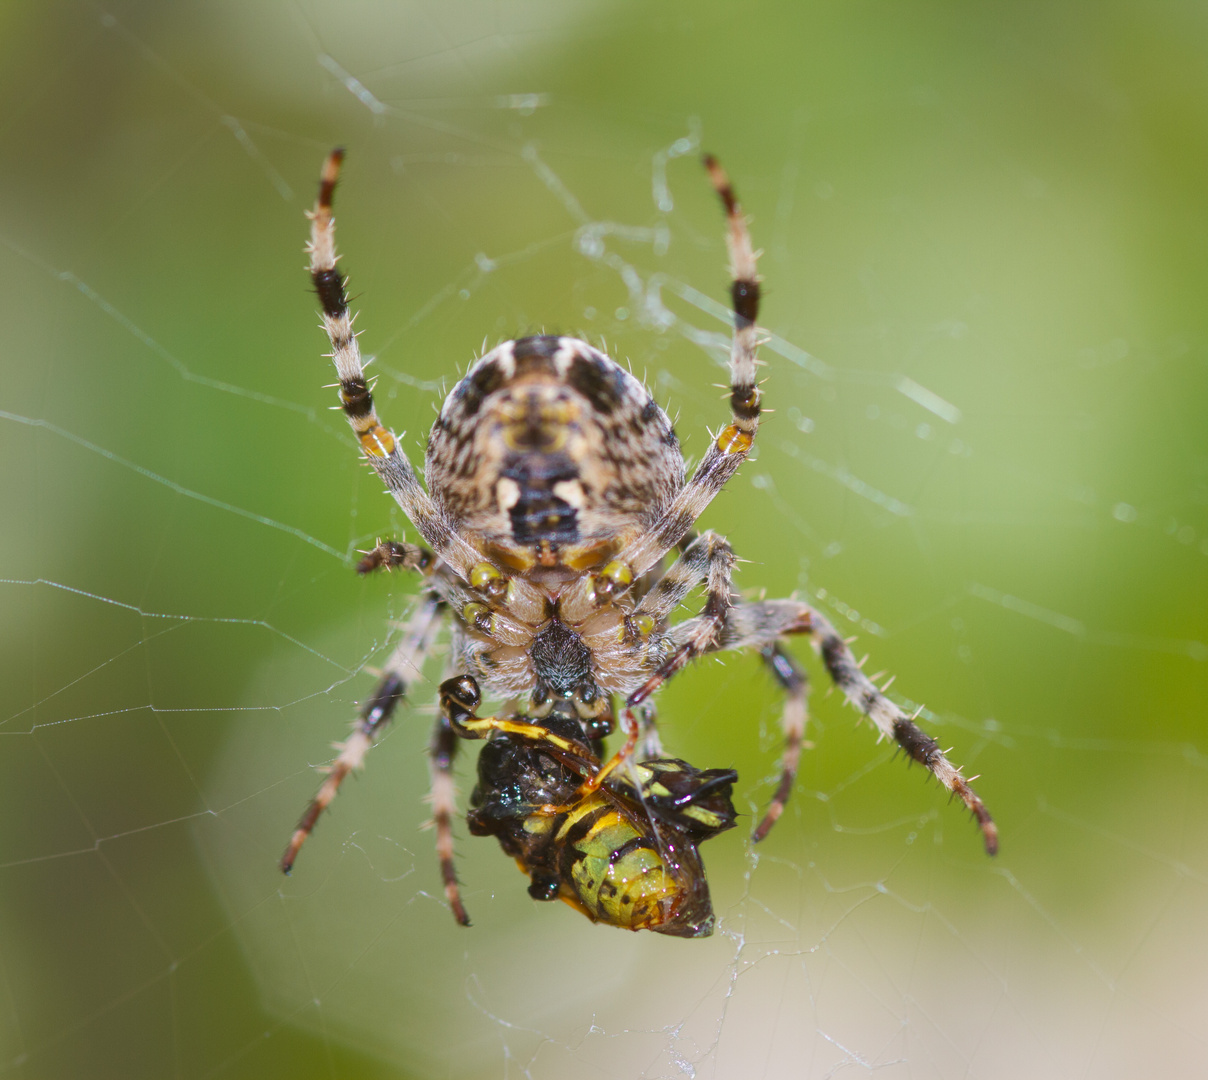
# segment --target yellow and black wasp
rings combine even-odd
[[[704,937],[713,932],[714,918],[699,844],[736,824],[730,792],[738,774],[730,769],[699,770],[679,759],[653,758],[609,771],[601,766],[600,745],[585,741],[581,721],[555,711],[540,720],[473,716],[480,697],[474,680],[463,677],[448,680],[441,688],[442,708],[460,737],[488,739],[478,758],[478,778],[467,819],[471,834],[494,836],[530,878],[529,894],[539,900],[561,899],[594,921],[634,930],[645,929],[680,937]]]

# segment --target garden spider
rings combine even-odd
[[[480,764],[471,831],[494,833],[532,879],[531,893],[546,900],[560,896],[599,922],[699,936],[713,927],[696,904],[697,843],[733,822],[718,775],[659,757],[649,699],[663,684],[698,656],[722,650],[756,649],[786,695],[782,721],[785,742],[779,784],[753,838],[762,841],[782,813],[794,785],[806,723],[807,676],[781,639],[808,634],[836,686],[876,727],[963,801],[980,825],[988,854],[997,849],[997,829],[983,803],[933,740],[865,676],[843,638],[821,613],[798,599],[746,601],[732,591],[734,554],[721,534],[693,532],[694,523],[750,453],[761,415],[761,392],[755,380],[760,284],[746,223],[725,173],[712,156],[703,161],[727,214],[734,325],[730,370],[730,421],[716,434],[689,479],[671,422],[642,383],[597,349],[572,337],[540,335],[503,343],[476,361],[447,397],[427,441],[424,485],[373,409],[335,252],[332,199],[343,156],[338,149],[327,157],[311,219],[310,268],[339,379],[341,404],[364,453],[427,547],[389,540],[369,553],[357,569],[406,568],[423,575],[421,597],[373,695],[296,828],[280,865],[286,871],[346,775],[362,766],[366,754],[406,691],[408,673],[419,670],[441,623],[451,626],[450,667],[430,748],[433,818],[446,898],[457,921],[468,926],[453,863],[453,761],[460,737],[502,742]],[[574,879],[576,861],[590,856],[563,832],[558,859],[523,848],[517,830],[562,827],[606,803],[633,827],[626,843],[661,852],[656,872],[684,880],[655,919],[591,905]],[[683,773],[683,802],[667,801],[639,776],[666,775],[665,768]],[[699,585],[706,599],[700,613],[672,625],[669,617]],[[481,688],[509,703],[507,716],[476,717]],[[600,740],[615,728],[618,717],[626,742],[605,761]],[[714,827],[695,832],[691,815],[707,800]],[[541,781],[541,761],[557,761],[562,771]],[[510,768],[521,791],[502,799]],[[637,762],[642,737],[653,758]],[[603,852],[620,861],[623,844]]]

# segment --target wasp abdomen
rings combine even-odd
[[[579,805],[569,813],[560,832],[569,839],[563,855],[568,862],[566,880],[572,885],[578,904],[593,920],[628,929],[649,929],[681,936],[705,936],[713,931],[713,918],[707,890],[695,887],[698,880],[703,883],[703,871],[690,843],[677,844],[674,839],[645,835],[603,795]]]
[[[737,775],[731,770],[698,770],[678,759],[658,759],[635,764],[633,772],[610,777],[600,789],[580,797],[579,785],[599,768],[599,758],[582,740],[577,722],[554,715],[542,722],[558,742],[500,734],[488,742],[479,757],[477,784],[468,821],[472,834],[494,836],[531,879],[530,895],[539,900],[561,899],[594,921],[631,930],[648,929],[675,936],[702,937],[713,933],[714,920],[705,873],[697,845],[735,824],[730,788]],[[573,753],[565,749],[566,742],[581,742]]]

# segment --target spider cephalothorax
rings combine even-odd
[[[695,657],[721,650],[756,649],[785,693],[782,778],[754,839],[766,837],[792,791],[805,731],[808,680],[782,642],[786,636],[808,634],[839,690],[912,759],[923,764],[974,813],[992,854],[998,833],[982,802],[932,739],[864,675],[844,640],[821,613],[798,599],[744,601],[731,587],[735,557],[722,535],[692,531],[700,515],[748,455],[758,430],[762,397],[755,379],[759,282],[747,227],[725,174],[711,157],[704,162],[727,213],[734,317],[729,420],[711,440],[690,478],[670,421],[644,385],[603,353],[575,337],[544,335],[505,342],[475,362],[446,399],[427,442],[424,486],[373,408],[336,260],[331,202],[343,154],[335,150],[326,163],[312,220],[310,266],[340,382],[341,402],[364,453],[428,546],[389,541],[368,554],[357,569],[408,568],[423,574],[421,598],[373,696],[295,832],[281,864],[286,871],[347,772],[358,767],[421,664],[442,621],[451,627],[451,677],[443,683],[431,749],[434,820],[446,896],[458,922],[468,923],[454,870],[452,761],[460,739],[485,739],[470,830],[494,835],[529,875],[537,899],[562,898],[598,922],[688,936],[707,934],[714,925],[696,845],[733,824],[729,770],[700,770],[659,753],[649,698]],[[672,624],[671,616],[697,587],[706,591],[697,615]],[[508,703],[502,716],[477,717],[482,690]],[[600,743],[619,719],[627,739],[606,759]],[[639,739],[652,756],[638,761]]]

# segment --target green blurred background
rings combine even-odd
[[[230,3],[7,3],[0,7],[0,302],[4,316],[0,491],[0,1074],[15,1077],[663,1077],[700,1076],[1173,1077],[1203,1074],[1208,983],[1205,702],[1208,625],[1208,7],[1201,3],[679,2]],[[541,329],[586,335],[646,374],[693,454],[723,417],[725,260],[721,215],[695,158],[703,146],[728,165],[764,254],[768,418],[756,457],[705,516],[743,554],[742,588],[810,597],[851,633],[971,776],[1002,827],[1002,855],[988,860],[966,815],[844,709],[816,665],[813,738],[789,812],[757,852],[747,835],[775,785],[778,696],[753,658],[701,664],[659,702],[666,746],[701,767],[737,767],[743,825],[704,849],[721,929],[704,943],[624,934],[529,900],[517,871],[489,842],[458,835],[471,930],[458,929],[443,906],[423,800],[430,691],[373,754],[284,880],[274,868],[284,841],[408,607],[405,579],[357,580],[355,550],[409,530],[358,459],[335,402],[301,249],[318,166],[336,142],[350,151],[339,201],[340,235],[384,414],[415,457],[442,391],[483,345]]]

